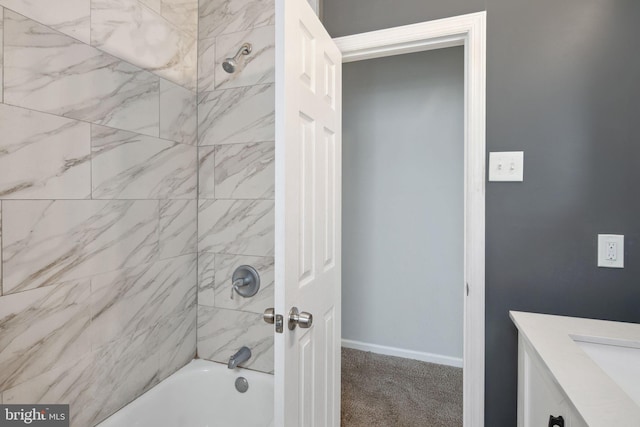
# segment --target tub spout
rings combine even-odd
[[[243,363],[250,359],[251,355],[251,351],[248,347],[244,346],[238,350],[234,355],[230,357],[228,364],[228,369],[232,369],[236,368],[239,364]]]

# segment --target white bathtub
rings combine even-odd
[[[266,427],[273,426],[273,376],[244,369],[229,370],[225,365],[201,360],[194,360],[187,365],[101,423],[98,427]],[[240,393],[235,389],[235,379],[241,376],[248,380],[249,386],[247,393]]]

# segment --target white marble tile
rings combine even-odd
[[[161,10],[162,4],[161,0],[139,0],[140,2],[151,9],[155,12],[159,14],[161,14]]]
[[[92,45],[145,69],[152,71],[158,75],[195,91],[197,80],[197,38],[181,30],[136,0],[92,0],[91,13],[91,37]]]
[[[90,425],[94,425],[144,393],[191,360],[195,355],[195,306],[193,309],[172,318],[167,318],[152,328],[130,337],[129,336],[99,348],[95,355],[95,379],[92,385],[93,402],[101,404],[97,411],[89,410],[95,415]]]
[[[0,200],[0,295],[2,295],[4,291],[3,286],[3,268],[2,264],[3,255],[3,251],[2,246],[3,248],[2,239],[2,227],[3,229],[2,222],[2,200]]]
[[[260,371],[272,373],[274,369],[273,344],[273,326],[266,323],[262,320],[262,315],[253,313],[199,306],[198,311],[198,355],[204,359],[227,363],[230,357],[243,346],[250,347],[253,356],[246,362],[240,366]]]
[[[96,415],[90,410],[96,406],[91,393],[93,377],[94,358],[92,353],[88,353],[77,361],[62,367],[54,369],[20,384],[3,392],[4,404],[18,404],[28,402],[32,404],[70,404],[70,427],[85,427],[91,425],[91,421]]]
[[[219,35],[246,30],[252,28],[273,25],[275,24],[275,0],[200,0],[199,15],[200,15],[199,32],[201,40],[207,38]]]
[[[188,309],[195,307],[197,278],[196,254],[146,264],[128,269],[108,273],[94,277],[91,281],[91,305],[92,319],[90,328],[93,349],[124,336],[130,336],[151,328],[166,318],[178,315]]]
[[[51,370],[78,360],[84,355],[90,352],[90,342],[88,332],[90,317],[89,297],[90,287],[88,279],[63,284],[0,297],[0,378],[0,390],[5,390]]]
[[[3,59],[4,53],[4,9],[0,7],[0,83],[0,98],[0,102],[3,101],[3,85],[4,87],[3,80],[4,80],[3,75],[4,63]]]
[[[264,143],[221,145],[215,146],[215,162],[214,173],[215,197],[221,199],[273,199],[275,183],[275,145],[273,141]]]
[[[208,38],[198,41],[198,92],[200,93],[215,90],[215,85],[214,72],[216,63],[215,52],[215,38]]]
[[[88,410],[94,417],[88,425],[95,425],[160,382],[157,358],[155,348],[158,343],[151,331],[145,330],[133,336],[125,336],[116,341],[112,341],[105,345],[95,350],[95,362],[93,366],[94,374],[91,386],[92,404]]]
[[[275,85],[259,85],[206,93],[201,96],[198,107],[199,133],[199,145],[210,145],[273,141],[275,137]]]
[[[169,318],[162,322],[161,321],[155,329],[158,343],[155,350],[158,358],[158,375],[161,380],[167,377],[194,359],[196,354],[197,336],[197,307],[194,299],[194,305],[184,312],[174,317]]]
[[[271,83],[275,82],[275,39],[274,26],[267,26],[216,37],[216,49],[215,86],[217,90],[261,84]],[[222,65],[226,58],[235,56],[241,45],[246,42],[252,44],[252,53],[239,57],[237,70],[231,74],[224,71]]]
[[[11,199],[85,199],[91,196],[90,133],[90,125],[83,122],[1,104],[0,109],[0,189],[0,198]]]
[[[133,336],[124,337],[100,347],[71,364],[52,370],[4,391],[3,396],[6,403],[22,403],[27,402],[37,404],[70,403],[71,427],[85,427],[94,425],[137,397],[193,359],[196,349],[196,306],[173,317],[168,317],[151,328]]]
[[[237,254],[260,256],[274,256],[274,202],[261,200],[200,200],[199,205],[199,251],[218,253]]]
[[[161,13],[164,18],[175,25],[183,31],[197,38],[198,26],[198,0],[161,0]]]
[[[93,199],[195,199],[197,187],[197,147],[106,127],[92,125],[92,173]]]
[[[3,293],[7,294],[36,288],[141,264],[155,259],[158,247],[158,201],[146,201],[10,201],[4,200],[2,206],[3,234],[2,238],[3,270]]]
[[[31,19],[41,23],[58,31],[88,44],[90,43],[90,0],[0,0],[0,5],[12,10]]]
[[[5,103],[49,113],[155,136],[159,135],[159,77],[128,64],[87,45],[5,9],[4,48],[4,99]]]
[[[215,272],[213,283],[213,287],[215,306],[221,308],[232,309],[257,313],[262,314],[266,308],[274,306],[274,259],[271,257],[256,257],[240,255],[215,254],[214,268]],[[235,269],[242,265],[249,265],[255,268],[259,273],[261,286],[257,294],[252,297],[244,298],[236,293],[231,300],[231,290],[232,276]],[[203,302],[199,301],[199,305],[208,305]]]
[[[186,144],[195,145],[197,141],[197,97],[196,93],[182,87],[166,80],[162,79],[160,82],[160,137],[166,139]]]
[[[215,165],[215,156],[216,146],[202,146],[198,148],[199,162],[199,198],[204,199],[215,199],[215,173],[214,169]]]
[[[166,317],[150,328],[132,336],[127,336],[98,348],[95,352],[94,379],[91,387],[94,404],[99,404],[97,411],[89,407],[89,412],[95,415],[90,425],[94,425],[150,389],[176,370],[188,363],[195,356],[196,344],[195,337],[196,333],[195,324],[196,306],[191,306],[188,310],[171,317]]]
[[[200,252],[198,255],[198,304],[203,306],[214,307],[215,303],[215,253]]]
[[[275,171],[275,161],[274,153],[275,145],[272,141],[263,143],[221,145],[213,146],[200,146],[199,151],[199,197],[207,199],[274,199]]]
[[[160,201],[159,226],[159,258],[164,259],[192,253],[197,253],[197,200],[169,200],[167,201]]]

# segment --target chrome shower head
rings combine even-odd
[[[222,65],[223,69],[228,73],[234,73],[238,66],[238,62],[239,58],[243,55],[248,55],[252,50],[252,45],[249,43],[244,43],[233,58],[226,58]]]
[[[232,58],[228,58],[223,62],[222,66],[224,70],[228,73],[234,73],[237,67],[237,62]]]

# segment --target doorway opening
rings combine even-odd
[[[464,47],[448,48],[352,62],[343,65],[342,284],[342,425],[399,425],[462,426],[462,382],[464,279]]]
[[[486,12],[481,12],[451,18],[343,37],[334,39],[343,56],[343,63],[460,46],[464,48],[464,82],[463,195],[464,199],[463,238],[463,281],[459,290],[463,296],[463,423],[464,427],[484,425],[484,288],[485,257],[484,250],[485,222],[485,119],[486,25]],[[388,319],[392,322],[402,328],[402,319]],[[376,313],[383,318],[386,313]],[[345,135],[345,146],[349,143]],[[395,283],[402,282],[400,277]]]

